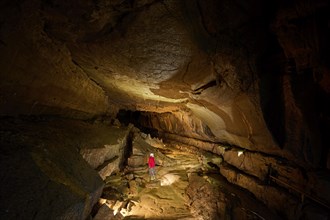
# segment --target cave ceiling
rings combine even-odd
[[[2,1],[0,46],[1,50],[0,63],[2,68],[1,95],[2,115],[25,114],[57,114],[75,117],[91,117],[97,115],[114,115],[121,109],[144,112],[171,113],[186,126],[200,126],[201,132],[182,130],[183,134],[201,139],[223,142],[245,147],[246,149],[279,152],[279,142],[273,134],[265,117],[265,109],[271,112],[272,95],[279,91],[279,87],[267,87],[267,83],[273,79],[279,80],[286,72],[284,63],[294,60],[297,73],[303,73],[318,68],[317,86],[325,94],[329,94],[329,70],[326,64],[328,53],[326,49],[321,50],[320,46],[329,47],[325,40],[328,35],[328,27],[317,21],[326,18],[327,1],[301,1],[297,3],[283,2],[270,3],[258,0],[236,1],[196,0],[192,1],[156,0],[128,1],[119,0],[107,1],[103,0],[95,1],[35,1]],[[293,103],[288,114],[296,111],[299,122],[299,106]],[[291,96],[287,95],[282,99],[289,100]],[[285,77],[279,84],[285,84]],[[190,117],[193,122],[185,118]]]

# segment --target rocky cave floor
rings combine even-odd
[[[145,138],[138,137],[136,141],[133,145],[132,154],[128,160],[128,164],[123,171],[110,176],[105,180],[106,185],[98,205],[95,207],[99,211],[93,219],[196,219],[281,219],[273,213],[246,191],[230,184],[219,174],[219,168],[217,164],[221,163],[221,159],[216,157],[212,154],[195,149],[189,149],[184,145],[185,151],[182,150],[183,146],[175,144],[164,144],[156,138],[150,138],[150,136],[142,135]],[[157,179],[151,181],[148,171],[146,159],[147,152],[155,152]],[[149,143],[143,142],[147,139]],[[141,163],[136,161],[146,161]]]
[[[166,142],[142,132],[134,126],[123,126],[118,123],[103,121],[88,121],[53,118],[26,118],[28,119],[3,118],[0,125],[1,143],[1,170],[0,175],[2,201],[0,219],[46,219],[50,216],[62,219],[90,219],[98,220],[107,219],[261,219],[286,219],[269,209],[250,192],[236,185],[230,183],[220,173],[220,168],[226,164],[220,156],[194,147],[173,142]],[[156,164],[157,180],[151,181],[149,177],[147,163],[148,156],[151,152],[155,154]],[[315,209],[313,216],[317,216],[319,209]],[[291,219],[301,219],[298,212],[296,217]]]

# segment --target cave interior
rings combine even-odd
[[[0,90],[1,186],[0,219],[75,219],[79,220],[128,219],[302,219],[330,219],[330,99],[330,15],[329,0],[244,0],[96,0],[92,1],[82,0],[0,0]],[[150,178],[148,161],[150,153],[154,153],[156,179]]]

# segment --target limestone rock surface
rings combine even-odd
[[[127,154],[128,142],[130,138],[130,133],[131,127],[122,128],[113,126],[108,128],[107,133],[109,142],[102,146],[102,145],[91,146],[85,145],[81,146],[80,153],[82,156],[88,163],[92,168],[98,170],[99,173],[103,180],[108,176],[110,176],[113,172],[120,171],[123,167],[124,163],[127,159]]]
[[[98,200],[102,193],[104,183],[100,177],[85,161],[79,153],[76,147],[85,128],[93,128],[90,125],[73,121],[62,123],[58,121],[41,120],[36,122],[13,120],[7,120],[1,122],[1,137],[2,143],[1,152],[1,208],[0,219],[46,219],[50,218],[63,219],[86,219],[89,215],[93,206]],[[15,125],[19,121],[20,127]]]
[[[324,157],[328,141],[324,138],[329,125],[327,104],[329,100],[329,67],[327,63],[329,43],[325,39],[329,37],[326,24],[327,14],[324,8],[328,7],[327,1],[317,0],[311,6],[302,0],[294,4],[272,2],[272,7],[260,0],[236,4],[226,0],[190,1],[143,1],[139,2],[119,1],[108,2],[62,1],[55,2],[35,0],[10,3],[6,0],[1,10],[0,58],[1,76],[0,93],[1,115],[35,114],[54,114],[69,117],[90,118],[96,115],[115,116],[119,109],[143,112],[150,121],[145,124],[154,129],[209,141],[221,142],[257,151],[290,154],[312,167],[325,166],[328,159]]]
[[[26,172],[16,187],[22,191],[29,175],[41,179],[35,182],[42,188],[53,187],[65,194],[66,201],[82,201],[82,189],[79,181],[74,180],[80,171],[60,167],[67,162],[57,159],[59,154],[66,155],[61,149],[70,146],[67,159],[78,160],[80,152],[88,162],[105,180],[125,162],[136,172],[144,172],[146,167],[144,163],[153,143],[142,137],[135,138],[127,152],[120,151],[122,144],[105,124],[96,124],[95,119],[104,118],[118,127],[130,123],[176,147],[190,153],[203,152],[214,153],[212,165],[216,167],[223,161],[229,166],[219,170],[230,182],[246,189],[275,210],[282,210],[286,198],[296,207],[289,188],[282,185],[271,187],[263,185],[271,163],[279,180],[329,201],[330,127],[330,64],[329,1],[323,0],[272,1],[252,0],[242,1],[220,0],[151,0],[131,1],[25,0],[19,1],[3,0],[0,4],[0,117],[2,129],[1,146],[6,146],[1,156],[2,170],[7,166],[20,171],[12,175],[4,170],[3,174],[12,182],[29,167],[32,173]],[[165,155],[169,152],[158,143],[158,161],[161,166],[174,165]],[[43,144],[50,149],[55,159],[48,162]],[[38,116],[56,118],[48,127]],[[33,122],[28,125],[19,120],[20,116],[31,117]],[[94,187],[87,190],[91,197],[98,197]],[[19,121],[7,123],[7,116],[17,117]],[[284,215],[291,219],[293,210],[284,210]],[[243,211],[235,206],[232,211],[239,216]],[[10,183],[3,182],[4,190],[9,188]],[[72,123],[71,119],[89,120]],[[138,183],[142,178],[129,177]],[[78,204],[72,210],[83,210]],[[86,211],[92,202],[86,202]],[[25,161],[27,165],[20,165],[20,161]],[[130,191],[125,185],[125,192]]]

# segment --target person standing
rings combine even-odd
[[[155,180],[156,179],[155,168],[155,163],[154,154],[152,153],[151,152],[149,158],[148,163],[149,169],[149,173],[151,180]]]

